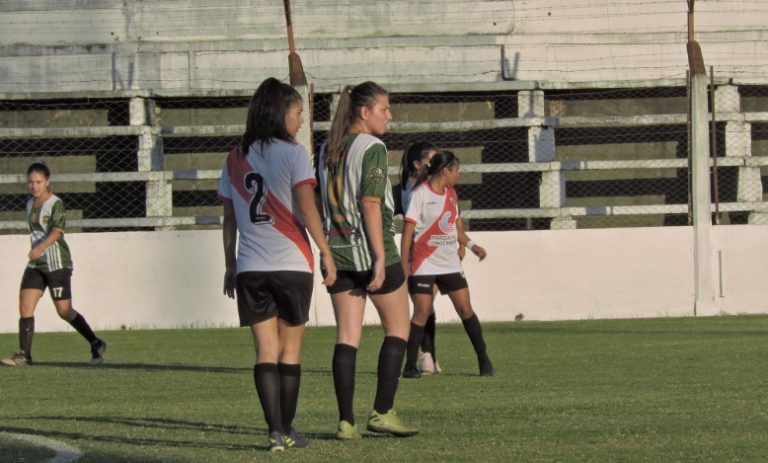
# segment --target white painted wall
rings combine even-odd
[[[471,255],[465,261],[473,304],[481,320],[509,321],[521,312],[526,320],[547,320],[681,316],[693,315],[693,283],[692,228],[683,227],[471,233],[473,240],[485,246],[490,256],[480,263]],[[157,232],[72,234],[67,237],[74,254],[73,298],[77,309],[81,311],[96,329],[200,327],[237,326],[236,303],[222,295],[223,260],[220,231]],[[766,226],[730,226],[714,227],[715,256],[722,251],[722,295],[716,302],[718,313],[768,313],[768,242],[765,238]],[[18,287],[29,243],[24,235],[0,235],[0,333],[17,331]],[[38,307],[36,318],[37,331],[63,331],[71,328],[57,317],[47,294]],[[317,325],[334,324],[329,296],[317,281],[310,323]],[[437,302],[438,322],[459,321],[447,298],[441,296]],[[366,323],[377,323],[375,309],[368,307]]]

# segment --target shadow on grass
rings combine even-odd
[[[143,436],[131,437],[111,435],[97,435],[84,433],[59,430],[43,430],[25,427],[3,426],[0,430],[7,432],[40,436],[52,439],[59,439],[73,441],[86,441],[103,442],[133,445],[138,447],[159,446],[186,448],[213,449],[218,449],[239,451],[252,450],[259,447],[253,444],[248,445],[223,442],[214,442],[199,440],[198,441],[178,439],[163,439]],[[266,429],[262,432],[266,435]]]
[[[267,429],[263,427],[217,424],[212,424],[204,422],[179,420],[165,418],[151,417],[112,417],[80,416],[44,416],[28,416],[16,418],[27,420],[69,421],[81,423],[84,422],[132,426],[142,428],[156,428],[168,430],[188,430],[210,432],[222,432],[230,434],[251,435],[255,433],[266,433]]]
[[[44,416],[29,416],[14,418],[18,420],[35,420],[65,422],[72,422],[72,427],[76,423],[93,423],[109,425],[119,425],[131,427],[169,430],[185,430],[197,432],[217,432],[229,435],[254,436],[258,442],[262,436],[267,436],[268,431],[266,427],[218,424],[195,421],[189,421],[155,417],[146,417],[140,418],[132,417],[56,416]],[[196,442],[150,438],[126,438],[115,436],[100,436],[88,434],[37,430],[26,428],[7,426],[1,426],[0,431],[39,435],[51,438],[57,437],[73,439],[89,439],[97,441],[114,442],[141,445],[162,445],[182,447],[205,448],[216,448],[230,450],[248,450],[262,447],[258,445],[248,445],[225,443]],[[309,439],[324,440],[336,440],[336,433],[314,432],[302,430],[302,434]]]
[[[106,362],[98,366],[92,366],[86,363],[82,362],[50,361],[35,361],[32,367],[42,367],[73,368],[89,370],[101,370],[105,369],[124,370],[163,371],[182,371],[206,373],[227,373],[248,374],[252,372],[252,367],[223,367],[180,364],[173,363],[165,364],[127,363]],[[302,368],[302,374],[308,374],[330,376],[334,373],[330,368]],[[364,370],[356,370],[356,375],[361,376],[377,376],[377,372],[373,370]]]
[[[171,363],[167,364],[127,363],[122,363],[106,362],[96,367],[90,365],[82,362],[35,361],[33,366],[41,366],[71,368],[98,369],[144,370],[147,371],[183,371],[213,373],[237,373],[250,372],[252,368],[240,367],[227,367],[203,366]]]

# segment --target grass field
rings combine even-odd
[[[97,369],[85,366],[89,357],[86,343],[74,333],[43,333],[35,336],[35,366],[22,368],[0,367],[0,463],[46,461],[53,453],[1,432],[40,436],[72,445],[84,453],[80,462],[363,462],[579,462],[766,461],[768,453],[768,316],[559,322],[528,322],[485,324],[484,328],[497,376],[480,379],[470,345],[460,325],[438,325],[437,348],[444,374],[401,381],[396,407],[401,416],[423,429],[419,436],[403,439],[367,435],[362,441],[348,443],[333,440],[337,417],[330,367],[334,336],[333,328],[308,328],[305,343],[301,394],[296,426],[313,441],[309,448],[271,455],[264,450],[266,430],[252,382],[253,353],[247,329],[125,331],[101,333],[109,343],[106,363]],[[367,327],[359,356],[355,407],[358,423],[364,425],[375,391],[375,362],[382,333],[378,327]],[[0,352],[7,355],[17,348],[15,333],[0,335]]]

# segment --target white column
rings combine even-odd
[[[301,95],[303,100],[303,108],[304,122],[297,135],[297,142],[305,147],[311,162],[314,157],[313,148],[312,119],[313,119],[310,89],[309,85],[301,85],[294,87]]]
[[[729,157],[751,157],[752,149],[751,123],[741,120],[727,121],[725,128],[725,155]],[[755,202],[762,201],[763,191],[760,168],[755,166],[738,167],[737,188],[737,202]],[[715,94],[715,109],[718,115],[724,115],[728,113],[741,114],[740,97],[737,86],[731,85],[725,85],[717,88]],[[768,219],[768,214],[757,212],[750,212],[749,223],[765,223]]]
[[[555,161],[555,133],[552,127],[537,125],[528,128],[527,144],[528,148],[528,161],[532,163],[543,162],[549,163]],[[555,171],[546,171],[541,173],[541,182],[539,188],[539,208],[562,208],[565,204],[565,173],[559,169]],[[528,117],[545,118],[545,111],[544,92],[540,90],[518,92],[518,117]],[[558,217],[551,220],[550,229],[576,229],[576,221],[570,217]]]
[[[691,124],[692,190],[694,236],[694,243],[695,315],[716,315],[715,297],[714,244],[712,233],[709,139],[709,131],[707,75],[703,72],[699,74],[693,73],[691,77]]]
[[[145,98],[132,98],[130,102],[130,122],[132,126],[142,126],[141,133],[139,137],[139,148],[137,154],[138,172],[157,172],[146,184],[145,205],[147,217],[172,217],[172,186],[163,173],[164,169],[162,140],[159,128],[147,125],[147,107]],[[169,229],[173,227],[158,227],[158,229]]]

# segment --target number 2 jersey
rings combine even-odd
[[[458,238],[456,223],[458,219],[458,199],[454,188],[447,187],[442,194],[434,191],[427,181],[413,189],[404,220],[415,225],[414,237],[411,247],[411,260],[410,275],[435,275],[462,272],[461,263],[457,252]]]
[[[252,144],[246,156],[242,155],[239,147],[232,149],[226,159],[219,182],[218,195],[222,201],[232,201],[239,235],[237,258],[237,272],[256,271],[299,271],[312,273],[314,268],[313,254],[297,202],[292,189],[303,184],[316,185],[313,169],[303,145],[276,140],[263,145],[258,141]]]

